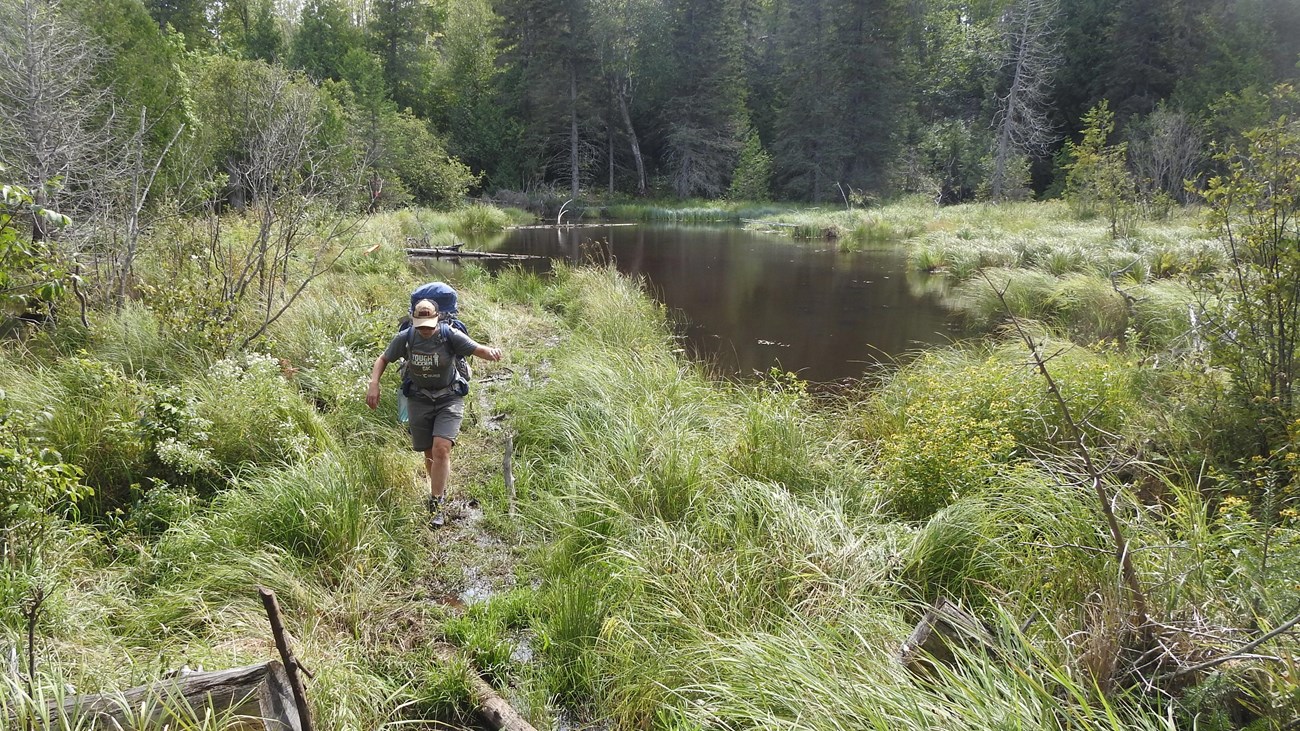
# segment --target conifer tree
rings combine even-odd
[[[429,112],[423,75],[429,60],[425,48],[430,32],[430,16],[426,5],[419,0],[371,0],[367,31],[371,51],[381,60],[386,83],[399,107],[412,109],[418,113],[427,116]]]
[[[547,174],[567,185],[571,197],[577,197],[588,152],[589,88],[594,55],[588,31],[591,27],[586,0],[508,0],[500,4],[509,70],[506,85],[514,97],[517,118],[531,121],[523,143],[538,162],[537,174]]]
[[[354,23],[340,0],[309,0],[302,8],[299,28],[294,36],[290,54],[290,64],[317,80],[340,80],[342,76],[340,66],[342,60],[352,48],[362,45],[362,31]]]
[[[897,143],[897,115],[903,100],[896,45],[897,23],[888,1],[810,0],[790,3],[784,27],[783,61],[783,86],[786,99],[778,119],[775,164],[787,195],[819,201],[835,196],[835,183],[861,188],[882,186]]]
[[[147,9],[162,30],[170,27],[184,37],[187,47],[193,49],[205,49],[211,46],[213,38],[208,19],[208,0],[147,0]]]
[[[683,197],[694,195],[717,196],[724,191],[735,164],[748,123],[745,101],[739,6],[738,0],[681,0],[673,20],[673,61],[678,88],[668,105],[665,130],[667,162],[674,192]]]
[[[756,130],[750,129],[728,192],[728,197],[733,200],[752,201],[767,201],[770,197],[770,182],[772,170],[771,156],[765,151]]]

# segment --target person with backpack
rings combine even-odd
[[[503,355],[499,349],[479,344],[459,329],[439,320],[438,306],[430,299],[421,299],[412,309],[410,326],[397,333],[374,363],[366,394],[366,404],[372,409],[377,407],[380,395],[380,379],[388,364],[401,359],[406,359],[402,390],[408,401],[409,427],[413,450],[423,452],[430,485],[429,509],[433,527],[443,526],[445,493],[450,475],[450,454],[458,435],[464,412],[464,397],[468,391],[468,383],[458,375],[457,361],[470,355],[498,362]]]

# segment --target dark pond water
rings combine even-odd
[[[935,281],[924,275],[908,274],[901,249],[890,245],[863,252],[841,253],[833,242],[811,243],[729,227],[642,225],[568,229],[519,229],[489,241],[469,242],[469,247],[548,256],[577,262],[613,258],[621,272],[646,278],[651,292],[675,314],[693,354],[716,365],[721,374],[745,376],[777,366],[816,383],[855,377],[877,365],[891,362],[926,345],[951,342],[960,333],[956,323],[940,302]],[[549,267],[546,261],[524,266]],[[441,261],[432,268],[451,266]]]

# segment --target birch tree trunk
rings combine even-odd
[[[637,195],[643,197],[647,194],[645,167],[638,139],[630,114],[628,102],[630,84],[627,79],[621,79],[618,83],[618,87],[616,95],[623,123],[627,132],[637,174]]]

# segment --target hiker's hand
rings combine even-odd
[[[369,383],[366,394],[366,403],[369,408],[376,409],[379,402],[380,394],[379,383],[372,379]]]
[[[496,348],[484,346],[480,346],[475,353],[476,356],[492,361],[500,361],[502,357],[502,351]]]

